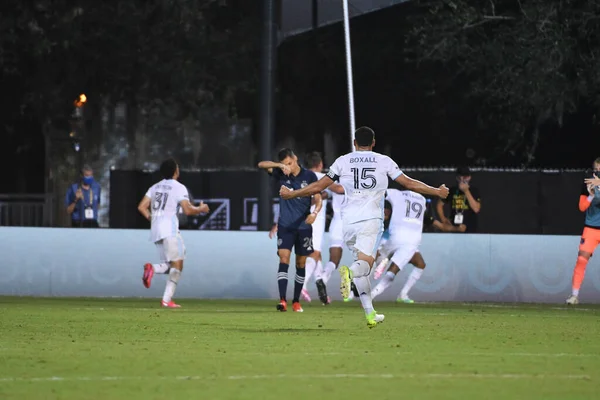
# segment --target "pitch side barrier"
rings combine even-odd
[[[154,245],[148,241],[149,231],[135,230],[37,228],[0,227],[0,251],[3,255],[0,271],[0,295],[36,296],[149,297],[160,298],[164,289],[165,276],[156,275],[150,290],[141,286],[142,265],[147,262],[158,262]],[[570,293],[571,274],[579,242],[578,236],[425,234],[420,248],[427,264],[426,272],[410,294],[417,301],[476,301],[562,303]],[[177,298],[240,298],[273,299],[277,297],[276,275],[278,262],[275,240],[270,240],[265,232],[187,231],[183,233],[187,249],[187,258],[177,293]],[[580,295],[581,302],[600,303],[600,267],[592,257]],[[394,300],[413,266],[406,266],[394,283],[377,301]],[[329,292],[334,300],[340,300],[338,275],[334,274],[329,284]],[[342,263],[351,263],[349,252],[345,250]],[[327,258],[328,239],[326,235],[323,256]],[[308,286],[315,293],[313,283]]]

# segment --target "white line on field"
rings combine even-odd
[[[300,355],[307,356],[345,356],[345,357],[354,355],[367,356],[379,356],[383,354],[390,355],[422,355],[422,352],[403,351],[395,352],[377,352],[371,351],[361,352],[357,351],[353,352],[306,352],[302,353],[294,352],[237,352],[229,351],[224,353],[203,354],[203,357],[216,356],[230,356],[241,357],[248,356],[252,357],[257,356],[287,356],[296,357]],[[497,353],[499,352],[452,352],[448,353],[436,353],[437,356],[444,356],[455,357],[459,356],[476,357],[523,357],[556,358],[596,358],[600,357],[598,354],[568,353],[541,353],[519,352]],[[7,351],[11,348],[4,348],[0,347],[0,351]],[[18,346],[13,349],[18,350]]]
[[[481,308],[494,308],[505,309],[528,310],[554,310],[575,312],[579,311],[588,312],[600,312],[600,309],[582,308],[578,306],[572,307],[548,307],[532,305],[527,303],[505,304],[469,303],[470,302],[460,303],[428,302],[423,302],[424,305],[432,305],[442,307],[450,307],[454,312],[431,312],[426,308],[419,308],[419,312],[413,311],[406,311],[402,308],[396,308],[393,312],[397,314],[406,315],[434,315],[439,316],[462,315],[469,315],[461,313],[466,307]],[[74,310],[97,311],[156,311],[162,308],[158,305],[155,307],[110,307],[102,306],[78,307],[42,305],[37,309],[51,309]],[[196,312],[205,310],[202,306],[190,308],[185,308],[185,303],[183,308],[175,310],[178,312]],[[209,311],[218,312],[235,313],[235,309],[209,309]],[[10,309],[29,309],[29,307],[15,306],[11,306]],[[451,308],[456,305],[462,306],[459,308]],[[470,315],[479,315],[476,312]],[[243,307],[238,310],[243,312]],[[521,316],[513,314],[509,316]],[[541,315],[540,317],[550,317]]]
[[[460,356],[491,357],[536,357],[559,358],[598,358],[599,354],[564,353],[535,353],[519,352],[503,353],[493,352],[489,353],[483,352],[457,352],[447,353],[436,353],[436,356],[449,356],[453,357]],[[379,356],[383,354],[388,355],[392,354],[399,355],[422,355],[422,352],[414,352],[410,351],[402,352],[370,352],[372,351],[362,352],[357,351],[353,352],[307,352],[303,353],[287,352],[253,352],[235,353],[233,352],[223,353],[229,356],[243,357],[244,356],[272,355],[283,356],[287,355],[297,357],[298,355],[311,356],[350,356],[355,355],[366,356],[370,355]]]
[[[527,303],[507,304],[498,304],[476,303],[462,302],[464,303],[457,303],[463,306],[479,307],[490,308],[497,308],[537,310],[542,310],[547,309],[558,310],[581,311],[599,311],[598,309],[580,308],[579,306],[563,307],[548,307],[533,305]],[[442,305],[445,303],[425,303],[428,304],[438,305]]]
[[[421,316],[425,315],[432,316],[487,316],[487,314],[477,313],[466,313],[460,312],[462,309],[457,309],[458,312],[451,313],[439,312],[430,312],[426,309],[422,309],[418,312],[412,311],[404,311],[400,309],[396,309],[390,312],[396,315],[402,315]],[[79,307],[75,308],[67,308],[71,310],[96,311],[156,311],[163,310],[159,307],[151,308],[139,308],[133,307],[129,308],[123,307],[116,308],[108,307]],[[526,315],[528,317],[551,318],[567,318],[576,317],[576,314],[564,315],[549,314],[544,315],[510,314],[509,317],[521,317]],[[178,313],[185,312],[201,312],[207,309],[199,308],[181,308],[176,310],[164,310],[168,312],[174,311]],[[600,310],[573,308],[572,309],[555,307],[550,309],[559,310],[586,311],[600,311]],[[236,309],[218,309],[214,310],[208,309],[210,311],[218,313],[235,313]],[[520,309],[516,306],[514,307],[505,307],[508,308]],[[236,311],[244,312],[243,308]],[[534,308],[526,308],[525,309],[531,310]],[[47,307],[51,309],[55,307]],[[538,309],[542,310],[545,308],[540,308]],[[487,307],[492,307],[488,305]]]
[[[89,377],[33,377],[29,378],[19,377],[1,377],[0,382],[45,382],[90,381],[122,381],[145,380],[195,380],[204,381],[227,380],[261,380],[284,379],[346,379],[350,378],[355,379],[428,379],[485,379],[494,380],[517,379],[553,379],[576,380],[588,380],[593,379],[588,375],[569,375],[520,374],[450,373],[408,373],[404,374],[344,374],[298,375],[276,374],[246,375],[212,376],[163,376],[159,377],[151,376],[111,376]]]

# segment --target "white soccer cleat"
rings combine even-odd
[[[301,297],[307,302],[311,302],[311,298],[307,290],[306,289],[302,289],[301,293]]]
[[[572,295],[566,300],[566,304],[571,305],[575,305],[579,304],[578,296]]]
[[[382,260],[381,261],[376,268],[374,273],[374,277],[375,279],[379,279],[383,273],[389,261],[389,260],[387,257]]]

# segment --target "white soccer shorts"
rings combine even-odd
[[[343,226],[342,219],[335,214],[330,223],[329,230],[330,248],[342,248],[344,243]]]
[[[353,253],[356,260],[359,252],[371,257],[375,258],[377,254],[378,249],[383,232],[383,219],[371,219],[351,224],[344,225],[344,240],[347,246]]]
[[[312,225],[312,238],[313,250],[320,252],[322,251],[322,245],[325,229],[325,219],[319,216]]]
[[[186,255],[186,249],[184,244],[183,239],[179,233],[176,236],[168,237],[158,241],[155,244],[157,248],[159,254],[159,258],[161,262],[166,263],[174,261],[184,260]]]
[[[406,265],[407,265],[414,255],[416,253],[419,251],[419,243],[402,243],[389,241],[386,245],[386,250],[389,250],[387,254],[394,253],[390,260],[395,264],[401,269]]]

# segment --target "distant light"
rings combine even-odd
[[[72,139],[75,135],[75,132],[70,132],[69,135]]]
[[[83,106],[87,101],[87,96],[84,94],[80,94],[78,99],[74,101],[75,106],[78,108]]]
[[[80,145],[77,141],[75,144],[74,142],[74,148],[75,152],[79,152],[80,150]]]

